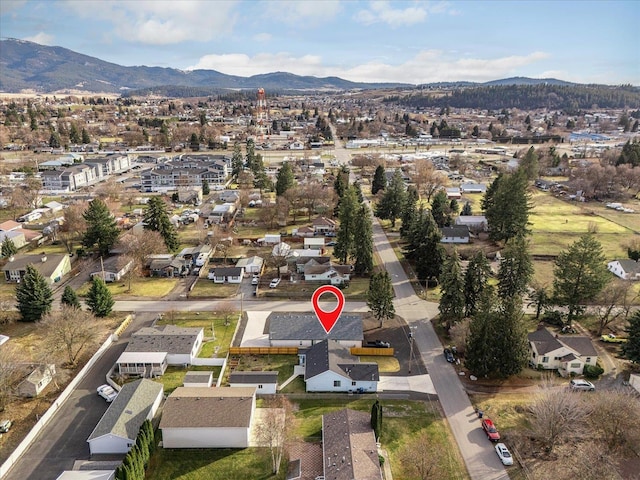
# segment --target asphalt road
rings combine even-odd
[[[109,405],[95,392],[98,386],[105,383],[105,376],[125,348],[132,331],[151,324],[155,314],[139,314],[117,343],[113,344],[96,363],[52,419],[6,476],[6,480],[55,480],[63,470],[71,470],[75,460],[89,459],[89,448],[86,441]]]

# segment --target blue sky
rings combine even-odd
[[[352,0],[244,1],[135,0],[131,1],[87,0],[0,0],[0,35],[63,47],[110,62],[128,66],[141,65],[171,67],[185,70],[202,68],[243,76],[280,71],[317,76],[338,76],[352,81],[422,83],[459,80],[485,81],[514,76],[541,78],[552,77],[581,83],[640,84],[640,1],[555,0],[513,1],[360,1]]]

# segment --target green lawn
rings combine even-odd
[[[289,378],[293,374],[294,366],[298,364],[298,355],[242,355],[238,357],[239,363],[235,370],[244,371],[278,371],[278,384],[281,384]]]
[[[154,379],[156,381],[163,384],[165,396],[171,393],[177,388],[183,386],[185,374],[189,371],[213,371],[213,385],[214,387],[219,376],[221,367],[211,366],[190,366],[189,368],[185,368],[173,366],[169,366],[163,375]]]
[[[228,321],[226,325],[224,317],[213,312],[204,312],[201,314],[194,312],[168,312],[157,323],[157,325],[165,325],[169,324],[181,327],[199,327],[204,329],[205,342],[199,355],[200,358],[211,358],[213,357],[222,358],[226,356],[232,339],[237,326],[238,318],[237,312],[228,316]],[[205,340],[210,338],[215,335],[214,340]]]

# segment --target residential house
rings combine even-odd
[[[325,237],[307,237],[303,239],[303,249],[323,250],[325,246]]]
[[[460,190],[462,194],[469,193],[479,193],[484,194],[486,191],[486,185],[484,184],[470,183],[465,183],[460,185]]]
[[[198,245],[200,246],[184,248],[176,257],[186,260],[190,267],[202,267],[208,262],[213,250],[210,245]]]
[[[205,388],[196,388],[178,387],[166,400],[160,425],[163,441],[163,448],[245,448],[249,446],[251,427],[255,412],[256,402],[255,388],[223,388],[217,387]]]
[[[256,394],[259,395],[276,394],[278,379],[278,371],[234,371],[229,376],[228,380],[230,387],[234,388],[243,387],[250,387],[256,389]]]
[[[241,283],[242,279],[244,275],[244,268],[240,267],[214,267],[216,268],[211,268],[208,275],[208,279],[212,279],[214,283],[232,283],[236,284]]]
[[[56,201],[52,201],[47,203],[43,206],[46,207],[49,211],[49,213],[54,214],[61,212],[65,207],[66,206]]]
[[[153,419],[163,399],[163,384],[146,379],[140,379],[124,385],[104,414],[87,440],[91,455],[100,454],[126,454],[135,443],[138,433],[144,421]]]
[[[7,238],[11,240],[16,248],[19,249],[25,246],[27,242],[24,233],[20,230],[13,230],[5,232],[0,230],[0,246]]]
[[[71,269],[71,265],[69,256],[65,254],[31,255],[22,254],[18,254],[10,257],[8,262],[2,268],[7,282],[19,282],[25,274],[27,265],[32,265],[44,278],[51,285],[61,280]]]
[[[556,370],[563,376],[574,374],[581,375],[585,365],[595,366],[597,364],[598,354],[593,345],[590,338],[585,336],[565,335],[561,336],[555,335],[545,328],[541,328],[528,334],[530,353],[529,363],[536,368]]]
[[[342,313],[334,326],[328,334],[317,319],[316,315],[312,313],[295,313],[273,312],[268,316],[269,342],[270,346],[279,347],[307,347],[328,339],[334,340],[346,347],[362,347],[363,337],[362,319],[360,315]]]
[[[293,236],[304,237],[312,237],[315,235],[315,231],[312,227],[306,226],[304,226],[297,229],[294,229],[292,233]]]
[[[322,235],[333,236],[335,233],[337,224],[334,220],[324,217],[318,217],[312,221],[312,226],[316,235]]]
[[[21,241],[21,237],[16,234],[20,233],[24,238],[25,244],[42,237],[41,232],[34,230],[24,229],[22,223],[11,220],[7,220],[7,221],[0,223],[0,232],[8,233],[9,232],[14,232],[8,237],[14,239],[14,243],[19,249],[18,245]]]
[[[307,392],[376,392],[379,379],[379,373],[378,364],[374,362],[360,362],[358,357],[350,354],[349,348],[334,340],[325,340],[313,345],[299,355],[305,367],[304,379]]]
[[[162,351],[158,352],[154,351],[124,351],[118,358],[116,362],[119,374],[125,376],[139,376],[145,378],[155,378],[163,375],[168,367],[167,358],[167,351]]]
[[[453,199],[460,200],[462,196],[459,187],[447,187],[445,190],[448,199]]]
[[[455,224],[458,226],[466,226],[469,230],[477,233],[482,232],[486,232],[488,229],[488,223],[484,215],[459,215],[455,220]]]
[[[148,257],[147,262],[147,270],[149,271],[149,275],[153,277],[175,277],[187,275],[189,271],[188,261],[180,258],[174,258],[173,256],[165,257],[167,256],[158,258]]]
[[[442,237],[440,241],[442,243],[446,243],[465,244],[470,242],[470,234],[468,226],[454,226],[452,227],[442,227],[441,229]]]
[[[30,397],[36,397],[46,388],[53,379],[56,373],[56,369],[55,364],[44,364],[38,366],[28,375],[26,379],[19,384],[18,391],[21,396]]]
[[[174,325],[162,325],[164,326],[144,327],[132,334],[124,353],[166,353],[166,363],[169,365],[190,365],[198,355],[202,346],[204,334],[203,328],[191,327],[178,327]],[[125,373],[132,374],[133,372],[120,370],[121,373]],[[117,363],[121,366],[121,358]],[[135,374],[143,374],[138,370]]]
[[[628,280],[633,281],[640,280],[640,262],[630,259],[617,259],[609,262],[607,266],[608,270],[618,277],[624,280]]]
[[[209,371],[190,371],[185,374],[183,381],[183,387],[194,387],[207,388],[213,386],[213,372]]]
[[[314,257],[302,256],[292,257],[291,263],[295,263],[295,271],[299,274],[303,274],[306,267],[309,266],[317,266],[322,265],[329,266],[331,263],[331,257]]]
[[[332,412],[323,415],[322,419],[323,453],[323,470],[325,479],[340,480],[382,480],[382,474],[376,441],[375,434],[371,426],[371,413],[345,409]]]
[[[221,205],[215,205],[213,209],[209,212],[208,221],[213,224],[228,223],[233,217],[236,210],[236,205],[233,203],[225,203]]]
[[[252,256],[254,257],[242,258],[236,262],[236,267],[244,269],[245,273],[252,274],[260,274],[262,271],[264,260],[262,257],[256,256]]]
[[[310,265],[304,267],[304,280],[308,282],[318,282],[335,285],[342,285],[346,283],[350,280],[351,270],[351,265]]]
[[[108,283],[120,281],[130,270],[133,266],[134,262],[126,257],[113,256],[102,261],[101,270],[96,272],[91,272],[91,277],[97,277],[101,278]]]

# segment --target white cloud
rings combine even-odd
[[[243,76],[282,71],[300,75],[309,75],[318,77],[337,76],[348,80],[366,82],[397,82],[415,84],[435,82],[464,80],[473,81],[486,81],[516,75],[519,68],[531,65],[549,57],[546,53],[536,52],[523,56],[513,56],[491,59],[470,58],[454,59],[437,50],[420,51],[417,55],[401,64],[391,64],[381,60],[377,60],[347,68],[338,67],[324,64],[321,57],[310,55],[300,57],[284,52],[275,54],[263,53],[251,57],[245,54],[208,55],[201,58],[196,65],[187,69],[212,69],[228,74]]]
[[[93,17],[98,16],[111,22],[117,35],[126,40],[155,45],[166,45],[189,41],[206,41],[220,37],[231,32],[238,16],[234,11],[237,1],[233,0],[211,2],[199,0],[158,0],[112,1],[88,0],[81,2],[68,0],[65,5],[79,15],[85,17]]]
[[[0,10],[0,15],[4,15],[9,13],[13,11],[19,10],[21,8],[26,4],[26,0],[2,0],[2,7]]]
[[[375,1],[370,3],[370,10],[360,10],[355,16],[355,20],[360,22],[366,25],[370,25],[376,23],[385,23],[393,27],[399,27],[405,25],[411,25],[423,22],[427,17],[427,11],[426,6],[418,4],[402,9],[396,9],[392,7],[388,1]]]
[[[33,36],[22,38],[25,40],[37,43],[43,45],[49,45],[49,46],[53,45],[54,40],[54,36],[43,32],[39,32],[39,33]]]

